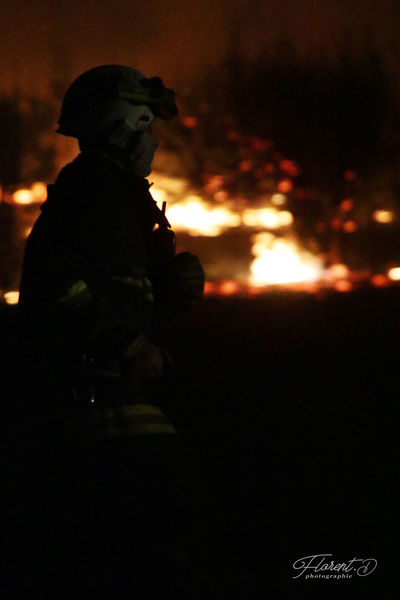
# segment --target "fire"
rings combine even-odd
[[[221,295],[225,295],[227,296],[236,294],[239,290],[239,286],[237,282],[229,280],[225,281],[223,281],[219,287],[219,290],[218,290]]]
[[[394,219],[394,212],[389,210],[376,210],[373,214],[373,218],[376,222],[380,223],[385,224],[392,222]]]
[[[325,274],[325,278],[329,281],[330,280],[336,280],[345,279],[349,277],[350,273],[349,269],[345,264],[335,263],[330,266],[327,270]]]
[[[343,225],[343,230],[348,233],[354,233],[357,229],[357,225],[355,221],[349,220],[347,221],[345,221]]]
[[[373,286],[378,287],[384,287],[388,285],[388,278],[386,275],[382,274],[376,274],[371,277],[371,282]]]
[[[258,226],[264,227],[268,229],[276,229],[285,226],[291,225],[293,222],[293,215],[288,211],[280,211],[273,207],[268,208],[254,209],[247,209],[243,211],[242,220],[243,224],[251,227]]]
[[[46,200],[47,194],[47,187],[44,183],[40,182],[35,182],[31,187],[31,191],[33,199],[36,202],[43,202]]]
[[[173,196],[176,195],[180,195],[184,193],[188,186],[187,180],[177,177],[172,177],[160,174],[153,171],[150,178],[156,189],[157,190],[161,190]],[[155,189],[152,186],[151,191],[152,195],[154,196]]]
[[[28,189],[19,189],[12,195],[13,201],[18,204],[23,205],[28,205],[34,202],[34,199],[32,191]]]
[[[322,278],[322,262],[318,258],[313,256],[309,253],[298,248],[294,242],[277,237],[270,233],[263,232],[253,236],[254,242],[252,252],[256,257],[251,266],[251,284],[257,286],[306,282],[315,282]]]
[[[227,208],[211,208],[200,196],[188,196],[182,203],[172,205],[168,212],[168,218],[176,230],[186,230],[192,235],[197,236],[201,235],[214,237],[220,235],[226,228],[239,226],[241,221],[240,216]]]
[[[17,190],[13,193],[11,197],[13,202],[20,205],[29,205],[35,203],[42,203],[46,199],[47,193],[47,186],[42,182],[36,182],[32,184],[30,189],[26,188],[21,188]]]
[[[400,281],[400,267],[393,267],[395,268],[391,268],[388,272],[388,276],[390,280],[395,281]]]
[[[348,292],[352,290],[353,288],[353,286],[351,282],[347,280],[340,280],[336,282],[334,288],[339,292]]]
[[[160,208],[167,201],[167,217],[174,230],[194,236],[216,237],[233,228],[241,228],[240,243],[244,243],[246,233],[250,237],[251,231],[259,232],[252,236],[252,262],[243,264],[242,256],[237,253],[235,259],[229,257],[229,253],[210,269],[212,281],[206,283],[205,293],[224,296],[237,295],[252,296],[263,292],[265,287],[275,285],[312,292],[327,288],[342,292],[353,291],[362,279],[368,278],[370,286],[382,287],[400,282],[400,266],[391,268],[387,265],[387,273],[359,274],[350,271],[349,267],[338,262],[324,268],[322,259],[332,262],[332,253],[319,257],[301,248],[301,244],[281,235],[288,235],[294,220],[293,213],[287,210],[288,196],[293,190],[293,182],[290,178],[296,177],[299,171],[294,162],[282,160],[279,164],[282,179],[272,186],[258,187],[253,195],[236,194],[229,186],[229,174],[204,174],[204,186],[195,189],[184,177],[175,177],[153,172],[150,178],[152,195]],[[319,232],[333,230],[354,233],[361,225],[350,216],[356,202],[351,198],[345,198],[340,204],[340,213],[331,216],[329,221],[318,221],[315,228]],[[11,192],[4,192],[4,201],[23,206],[42,202],[46,199],[47,187],[44,182],[37,182]],[[378,223],[390,223],[396,219],[395,210],[375,210],[371,217]],[[21,210],[20,234],[22,239],[29,235],[32,225],[28,218],[34,212]],[[8,291],[2,295],[2,300],[9,304],[18,304],[18,291]],[[244,173],[256,167],[250,159],[244,159],[240,164],[239,170]],[[276,172],[276,165],[267,162],[263,168],[258,168],[258,176],[264,171],[270,175]],[[281,237],[276,236],[276,231],[280,231]]]
[[[271,198],[271,203],[275,206],[281,206],[285,204],[287,199],[285,195],[284,194],[276,193],[277,194],[273,194]]]
[[[18,303],[19,297],[19,292],[17,291],[10,291],[5,293],[4,294],[4,299],[7,304],[14,305]]]
[[[354,203],[353,199],[349,198],[347,198],[340,203],[340,207],[341,211],[346,212],[350,212],[354,207]]]
[[[293,184],[291,180],[289,179],[282,179],[278,184],[278,191],[282,193],[286,193],[290,192],[293,188]]]

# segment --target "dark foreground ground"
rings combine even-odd
[[[171,410],[193,464],[193,474],[201,497],[201,520],[204,525],[202,575],[211,588],[205,597],[249,599],[256,598],[398,598],[397,512],[398,462],[396,456],[398,432],[397,412],[399,380],[400,289],[396,288],[341,295],[336,293],[321,300],[301,295],[274,295],[252,299],[207,299],[188,317],[182,320],[165,342],[175,357],[177,376],[175,400]],[[354,574],[351,579],[333,581],[293,579],[297,574],[292,565],[299,558],[321,553],[332,554],[329,560],[342,563],[355,558],[373,558],[379,561],[374,572],[364,577]],[[10,339],[14,314],[3,310],[3,365],[10,380],[9,358],[15,356]]]

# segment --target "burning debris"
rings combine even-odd
[[[382,287],[400,282],[400,267],[396,261],[389,261],[384,269],[353,269],[341,255],[337,240],[338,235],[351,236],[364,230],[370,223],[377,227],[391,227],[396,221],[396,212],[391,208],[375,208],[365,220],[365,214],[360,217],[354,197],[348,196],[335,206],[331,205],[323,211],[316,205],[311,193],[297,182],[301,172],[297,164],[276,152],[271,141],[253,137],[245,138],[235,131],[229,130],[227,136],[229,143],[237,145],[237,169],[221,169],[220,173],[203,175],[203,186],[191,184],[187,177],[156,171],[150,176],[152,195],[160,207],[166,201],[168,218],[178,235],[190,240],[193,251],[200,253],[209,277],[205,293],[224,295],[248,295],[259,294],[272,289],[290,289],[315,292],[325,289],[347,292],[366,282],[376,287]],[[2,203],[14,209],[16,227],[14,233],[22,246],[39,211],[39,205],[46,199],[46,184],[36,181],[30,187],[22,186],[11,191],[2,190]],[[2,282],[4,302],[17,303],[18,293]],[[358,176],[354,171],[349,170],[344,173],[344,180],[352,185]],[[198,123],[182,118],[182,126],[194,131]],[[315,234],[309,235],[304,223]],[[319,240],[325,237],[325,247]],[[235,246],[241,247],[235,254]],[[215,245],[218,237],[218,252]]]
[[[255,286],[276,285],[282,285],[296,283],[302,283],[315,282],[322,279],[322,261],[309,253],[298,248],[295,243],[282,238],[278,238],[271,233],[263,232],[253,236],[254,241],[252,251],[256,257],[250,266],[252,274],[250,280],[251,284]]]

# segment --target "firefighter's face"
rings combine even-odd
[[[118,99],[113,104],[110,110],[104,119],[103,126],[107,143],[116,146],[125,151],[130,167],[137,175],[145,177],[151,173],[151,166],[155,151],[158,146],[158,140],[151,130],[151,125],[155,118],[153,113],[149,107],[145,105],[133,105],[125,99]]]

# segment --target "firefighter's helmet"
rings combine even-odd
[[[92,121],[96,115],[104,112],[112,101],[119,99],[126,100],[134,105],[144,105],[149,107],[155,116],[165,120],[171,120],[178,112],[175,102],[175,95],[173,91],[166,88],[159,77],[146,78],[141,72],[131,67],[120,65],[103,65],[91,69],[80,75],[69,87],[64,98],[58,123],[57,133],[67,136],[79,138],[86,133],[88,122]]]

